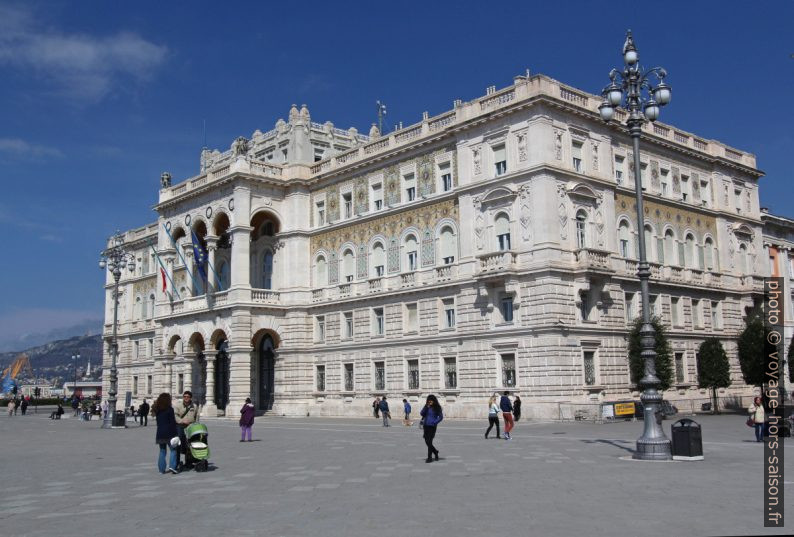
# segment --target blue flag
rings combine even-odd
[[[202,247],[200,241],[194,232],[192,232],[192,244],[194,256],[197,268],[204,282],[208,280],[206,269],[208,258],[206,250]]]

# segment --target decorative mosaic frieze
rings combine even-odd
[[[390,273],[395,273],[400,271],[400,261],[399,242],[397,238],[393,237],[389,240],[388,255],[387,264],[388,266],[387,271]]]
[[[368,189],[368,183],[366,177],[362,177],[355,178],[353,195],[354,197],[354,211],[356,215],[365,214],[368,210],[369,206]]]
[[[399,204],[401,200],[400,178],[398,165],[393,165],[385,169],[384,174],[384,200],[387,206],[393,206]]]
[[[678,167],[673,166],[671,169],[672,170],[673,184],[673,194],[681,194],[681,188],[680,171]]]
[[[329,276],[329,284],[334,285],[338,284],[339,280],[339,259],[336,251],[330,251]]]
[[[657,191],[662,187],[660,187],[659,166],[659,162],[655,160],[650,160],[651,176],[651,185],[654,190]]]
[[[425,155],[417,159],[418,186],[418,192],[420,196],[428,196],[434,193],[436,184],[435,177],[435,167],[433,155]]]
[[[681,240],[687,228],[695,232],[698,243],[702,243],[705,234],[709,233],[718,248],[715,218],[709,215],[700,214],[682,207],[674,207],[645,199],[643,203],[646,221],[650,222],[653,226],[657,235],[661,235],[661,231],[669,224],[674,230],[678,239]],[[636,221],[636,203],[633,197],[621,194],[616,194],[616,214],[627,214],[632,222],[633,227],[637,230]]]
[[[339,194],[339,184],[328,187],[326,191],[327,220],[329,223],[338,221],[340,219]]]
[[[421,256],[422,260],[421,263],[422,267],[433,266],[435,262],[434,246],[433,233],[430,229],[426,229],[423,234],[421,249]]]

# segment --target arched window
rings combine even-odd
[[[495,223],[495,230],[497,241],[499,251],[511,250],[510,224],[507,213],[500,213],[496,216]]]
[[[150,320],[154,318],[155,306],[155,294],[151,293],[148,298],[148,319],[151,319]]]
[[[456,238],[453,230],[449,225],[442,228],[440,236],[440,256],[443,264],[451,264],[455,261],[457,250]]]
[[[631,234],[628,221],[622,220],[620,223],[618,233],[618,248],[620,256],[626,258],[632,257],[631,238]]]
[[[748,252],[746,244],[741,244],[739,248],[739,254],[738,267],[740,274],[748,274],[748,262],[747,258]]]
[[[673,230],[667,229],[664,236],[664,257],[670,264],[674,264],[675,242]]]
[[[375,278],[385,276],[385,251],[382,243],[376,242],[373,246],[371,256],[371,277]]]
[[[644,237],[646,252],[646,260],[651,260],[653,257],[652,253],[654,248],[653,235],[653,230],[651,226],[646,224],[644,227]]]
[[[324,256],[319,256],[316,261],[315,268],[315,287],[326,286],[328,281],[327,276],[327,267],[326,260]]]
[[[696,250],[695,252],[696,245],[694,236],[691,234],[687,234],[685,241],[685,266],[689,268],[695,268]]]
[[[413,234],[406,236],[404,243],[404,272],[413,272],[419,269],[418,242],[415,236]]]
[[[577,249],[587,248],[587,219],[588,217],[586,211],[582,210],[579,210],[576,215],[576,229]]]
[[[264,255],[263,259],[262,274],[262,289],[272,289],[273,263],[273,253],[269,250],[267,250]]]
[[[260,231],[261,235],[269,237],[275,235],[275,227],[272,221],[268,220],[263,223]]]
[[[344,251],[343,258],[343,274],[345,282],[351,282],[354,280],[355,272],[355,260],[354,255],[352,250],[349,249]]]

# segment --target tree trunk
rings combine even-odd
[[[712,387],[712,413],[715,414],[719,414],[718,404],[717,397],[717,391],[716,387]]]

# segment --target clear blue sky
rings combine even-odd
[[[755,153],[767,176],[761,180],[761,204],[792,218],[791,157],[794,152],[790,105],[794,78],[794,9],[791,2],[668,2],[667,10],[652,2],[613,2],[605,4],[586,2],[400,2],[9,2],[0,0],[0,230],[5,243],[0,272],[4,286],[0,308],[0,351],[10,335],[46,331],[102,316],[102,275],[96,265],[106,235],[153,221],[160,172],[169,170],[177,182],[196,173],[203,139],[202,122],[206,120],[208,146],[227,149],[234,137],[272,128],[293,103],[308,104],[313,120],[368,131],[378,98],[389,104],[389,122],[415,123],[425,109],[433,114],[449,109],[456,98],[467,100],[483,94],[488,85],[504,86],[527,68],[591,92],[599,92],[611,67],[618,65],[626,28],[632,28],[644,63],[663,65],[675,95],[660,119],[689,131]]]

